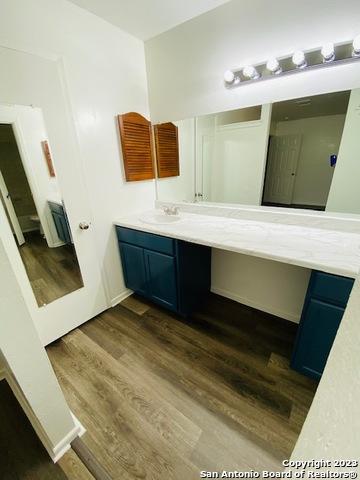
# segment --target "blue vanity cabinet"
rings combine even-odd
[[[140,247],[133,245],[125,243],[121,243],[121,251],[124,275],[127,287],[137,292],[142,295],[147,295],[147,285],[145,265],[144,254],[144,249]]]
[[[354,281],[353,279],[348,278],[317,271],[313,271],[311,277],[300,322],[294,350],[291,363],[292,368],[306,375],[316,379],[320,379],[322,374],[346,306]]]
[[[211,259],[211,248],[136,230],[118,226],[116,227],[126,287],[168,309],[185,316],[189,315],[210,289]]]
[[[145,265],[148,283],[148,294],[149,298],[166,308],[177,312],[178,301],[177,288],[177,274],[176,270],[175,257],[174,257],[157,252],[144,249]]]
[[[48,203],[52,216],[59,239],[63,241],[66,244],[71,244],[72,242],[68,221],[65,210],[63,206],[57,203],[48,201]]]

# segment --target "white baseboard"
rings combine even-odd
[[[57,248],[65,245],[66,244],[62,241],[60,240],[56,242],[52,242],[50,246],[49,244],[49,248]]]
[[[76,438],[83,435],[86,430],[77,418],[76,418],[71,411],[75,426],[55,447],[50,443],[49,439],[29,405],[21,389],[15,379],[8,370],[4,371],[4,379],[6,379],[16,398],[23,410],[33,427],[37,435],[53,461],[55,464],[71,447],[71,442]]]
[[[69,432],[51,451],[50,456],[54,463],[58,462],[62,457],[71,447],[71,442],[76,438],[82,436],[86,431],[84,427],[74,414],[71,412],[72,417],[74,421],[75,425],[74,429]]]
[[[285,319],[294,323],[299,323],[300,319],[300,316],[293,313],[274,308],[273,306],[266,304],[266,305],[253,301],[234,293],[230,291],[225,290],[212,286],[211,288],[211,292],[230,299],[245,305],[268,313],[279,317]]]
[[[120,303],[132,294],[133,294],[133,291],[128,289],[127,289],[115,297],[110,301],[111,307],[113,307]]]

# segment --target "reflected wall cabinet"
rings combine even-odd
[[[180,175],[179,162],[178,127],[169,121],[168,123],[158,124],[154,126],[154,132],[156,152],[157,172],[158,178],[164,178],[178,176]]]
[[[189,315],[210,289],[211,261],[211,249],[208,247],[149,233],[118,226],[116,228],[126,286],[138,294],[170,310],[185,316]]]

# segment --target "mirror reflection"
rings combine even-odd
[[[360,88],[352,91],[335,92],[207,115],[175,122],[178,128],[180,172],[177,178],[157,179],[158,200],[167,201],[198,201],[225,204],[238,204],[306,209],[324,211],[359,213],[356,193],[358,189],[353,179],[354,163],[359,153],[357,138],[360,122],[358,112],[360,104]]]
[[[17,137],[11,124],[0,124],[0,197],[27,273],[32,288],[39,308],[82,287],[83,283],[78,261],[64,205],[62,201],[48,144],[45,139],[25,154],[18,146]]]

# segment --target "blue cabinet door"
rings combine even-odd
[[[177,311],[177,299],[176,262],[174,257],[157,252],[148,250],[144,250],[145,261],[148,284],[148,296],[156,303],[174,311]]]
[[[320,379],[339,326],[344,312],[344,308],[312,298],[310,298],[304,310],[299,330],[291,365],[296,370],[315,379]]]
[[[59,212],[51,211],[52,215],[56,229],[59,239],[63,241],[64,243],[69,244],[71,243],[71,238],[67,221],[64,214],[58,213]]]
[[[122,260],[123,270],[125,279],[125,283],[128,288],[142,295],[147,296],[147,284],[145,264],[144,251],[141,247],[134,246],[126,243],[120,242],[120,249]]]

